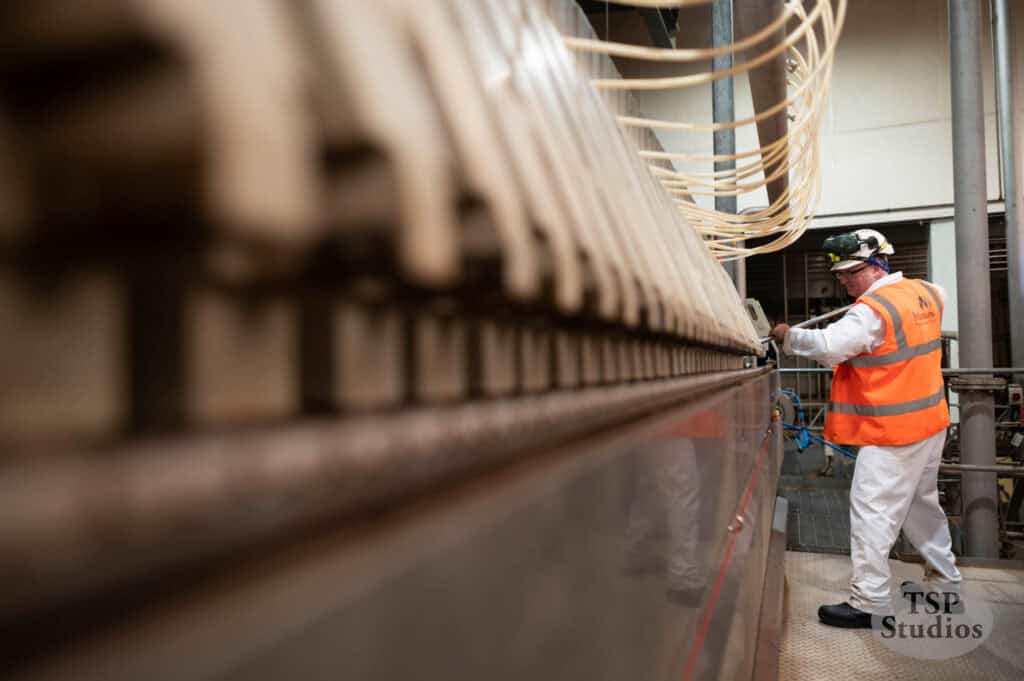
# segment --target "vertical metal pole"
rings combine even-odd
[[[783,296],[784,296],[783,304],[784,312],[784,316],[783,323],[789,323],[789,310],[788,287],[787,260],[786,254],[780,254],[782,261]]]
[[[1024,201],[1024,189],[1021,184],[1022,174],[1018,152],[1022,148],[1015,121],[1018,81],[1014,76],[1014,57],[1013,20],[1008,0],[991,0],[990,5],[993,27],[993,42],[997,104],[997,117],[1003,174],[1002,192],[1005,204],[1008,268],[1009,336],[1011,347],[1011,366],[1017,367],[1024,366],[1024,250],[1024,225],[1021,221],[1021,206]],[[1017,375],[1014,380],[1021,381],[1024,377]]]
[[[810,319],[809,296],[809,283],[808,260],[808,255],[805,251],[803,254],[803,282],[804,304],[804,310],[803,319]],[[806,368],[812,365],[812,361],[800,357],[796,365],[802,368]],[[798,393],[802,399],[809,399],[808,395],[809,391],[803,392],[803,382],[801,379]],[[808,376],[806,381],[810,382],[810,376]]]
[[[951,59],[951,93],[953,133],[953,159],[958,300],[961,364],[967,367],[992,367],[991,305],[989,271],[988,228],[981,53],[980,46],[982,5],[975,0],[948,0]],[[966,555],[998,558],[998,519],[996,477],[990,473],[964,473],[962,482]],[[961,409],[961,460],[974,466],[995,464],[994,408],[992,392],[964,391],[960,393]]]
[[[714,0],[712,8],[712,42],[714,47],[726,46],[733,42],[733,0]],[[713,81],[712,88],[713,122],[719,123],[735,121],[734,102],[734,84],[732,76]],[[715,155],[735,155],[735,128],[714,131],[713,136],[713,149]],[[715,210],[733,214],[737,213],[737,196],[715,196]],[[713,58],[711,68],[715,71],[731,69],[734,62],[732,53]],[[739,287],[738,262],[734,260],[723,264],[734,283]],[[736,166],[735,161],[714,162],[714,171],[733,170]]]
[[[807,252],[804,252],[803,257],[803,285],[805,309],[804,310],[804,319],[809,319],[811,316],[809,305],[809,285],[808,256]]]
[[[782,322],[789,324],[788,288],[788,284],[786,266],[786,257],[785,253],[780,253],[780,257],[782,261],[782,279],[783,301],[783,317]],[[783,366],[782,357],[782,351],[780,347],[777,360],[780,368]],[[793,384],[787,384],[786,387],[789,387]]]

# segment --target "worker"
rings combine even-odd
[[[824,437],[832,443],[860,446],[850,492],[851,594],[846,602],[819,607],[819,618],[824,624],[850,628],[870,628],[873,615],[883,616],[892,612],[888,556],[901,528],[925,561],[925,582],[929,590],[958,592],[961,576],[955,563],[946,516],[938,501],[937,474],[950,420],[941,370],[941,322],[945,293],[938,285],[903,277],[901,272],[891,272],[887,257],[895,251],[884,235],[875,230],[861,229],[827,238],[822,246],[833,264],[831,268],[855,303],[841,319],[821,330],[796,329],[780,323],[770,332],[787,353],[810,358],[834,370]]]

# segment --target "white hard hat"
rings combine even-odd
[[[870,258],[877,255],[891,255],[895,252],[893,247],[882,233],[872,229],[859,229],[852,232],[833,236],[826,239],[823,245],[824,250],[833,263],[830,271],[835,272],[850,269],[861,265]]]

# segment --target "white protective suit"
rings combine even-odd
[[[891,611],[889,554],[901,528],[926,562],[925,578],[937,588],[957,589],[961,579],[952,551],[947,519],[939,503],[937,476],[946,434],[944,430],[923,440],[904,446],[863,446],[859,449],[850,494],[851,558],[853,566],[849,604],[863,611],[881,615]],[[810,358],[830,367],[859,354],[871,352],[884,342],[886,322],[867,305],[856,305],[838,321],[822,330],[789,329],[783,347],[787,353]],[[876,281],[864,294],[902,280],[902,272],[895,272]],[[933,284],[944,301],[946,292]]]

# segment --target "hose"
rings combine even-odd
[[[798,424],[794,424],[783,422],[783,426],[788,430],[797,431],[797,445],[799,450],[802,451],[807,448],[812,440],[830,448],[848,458],[855,461],[857,455],[816,435],[809,432],[807,428],[801,402],[798,394],[791,390],[783,389],[780,394],[791,398],[794,402],[796,409],[796,413]]]

